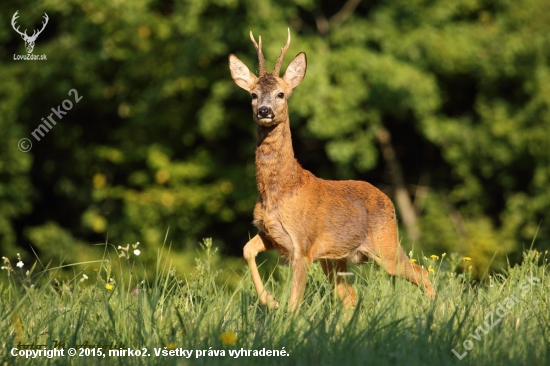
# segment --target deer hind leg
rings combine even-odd
[[[336,290],[339,297],[343,304],[344,308],[349,309],[357,306],[357,296],[353,289],[351,284],[346,281],[346,279],[338,275],[338,273],[347,272],[347,262],[344,260],[339,260],[335,261],[328,259],[320,260],[321,265],[324,272],[333,286]]]
[[[374,258],[375,262],[386,270],[390,275],[401,277],[409,281],[425,291],[430,300],[436,297],[436,292],[428,276],[428,271],[416,264],[412,263],[399,244],[397,240],[397,230],[395,221],[390,220],[377,229],[373,238],[376,255]]]
[[[292,279],[289,306],[290,311],[293,312],[298,308],[302,301],[306,287],[308,266],[309,266],[309,262],[307,258],[301,257],[298,256],[292,260]]]
[[[273,249],[273,246],[269,240],[262,235],[261,237],[259,234],[255,236],[244,246],[243,253],[245,260],[247,260],[253,282],[261,304],[265,306],[267,305],[270,309],[278,309],[279,304],[272,295],[267,292],[261,279],[257,266],[255,258],[261,252]]]

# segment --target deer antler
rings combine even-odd
[[[261,77],[266,73],[265,66],[265,59],[261,49],[262,44],[261,37],[260,35],[259,38],[259,46],[256,42],[252,33],[252,31],[250,31],[250,38],[257,52],[259,63],[259,77]]]
[[[289,28],[287,28],[288,35],[287,38],[287,42],[284,48],[282,48],[281,53],[278,59],[277,59],[275,67],[273,72],[277,77],[279,74],[280,70],[283,59],[289,47],[291,39],[290,32]]]
[[[44,29],[48,22],[49,18],[46,13],[45,13],[43,17],[45,18],[45,22],[42,22],[43,25],[41,30],[38,31],[34,30],[33,35],[29,38],[33,39],[36,39],[38,36]],[[36,32],[36,36],[35,34]]]
[[[11,24],[14,30],[19,34],[26,40],[29,40],[34,41],[38,36],[44,29],[48,22],[49,18],[46,13],[42,16],[45,18],[45,22],[42,22],[42,28],[37,32],[35,29],[30,37],[26,34],[26,29],[24,33],[19,31],[19,27],[18,25],[16,29],[16,20],[19,16],[17,10],[16,12],[12,18]]]
[[[23,33],[19,31],[19,27],[18,25],[16,29],[16,20],[19,16],[18,15],[18,11],[15,11],[17,12],[13,15],[11,23],[13,29],[19,34],[25,38],[28,38],[28,36],[26,33],[26,29],[25,32]]]

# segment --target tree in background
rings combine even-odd
[[[181,253],[203,237],[211,236],[231,254],[240,254],[243,245],[256,230],[250,223],[256,198],[254,158],[255,131],[247,98],[237,91],[228,74],[227,55],[233,52],[251,66],[257,61],[248,37],[249,29],[263,36],[267,63],[275,61],[290,26],[293,39],[290,52],[304,51],[309,55],[307,77],[289,101],[296,156],[305,168],[326,179],[359,179],[369,181],[389,194],[396,204],[405,246],[427,254],[455,251],[471,257],[482,271],[496,252],[492,267],[499,268],[507,254],[518,261],[522,248],[530,246],[538,227],[537,247],[550,247],[550,226],[544,221],[550,211],[550,46],[550,3],[544,0],[510,1],[459,0],[370,2],[350,0],[343,4],[308,0],[292,2],[219,0],[215,1],[72,1],[20,5],[14,1],[0,3],[0,81],[0,251],[6,256],[35,246],[43,259],[81,261],[96,256],[100,248],[90,244],[110,242],[116,246],[140,241],[144,260],[153,262],[169,228],[174,260],[184,270],[193,264]],[[47,61],[13,61],[13,54],[24,54],[23,42],[8,21],[18,9],[22,28],[34,29],[45,11],[51,20],[37,41],[34,54],[47,54]],[[83,98],[38,142],[30,134],[65,99],[72,88]],[[30,138],[34,147],[26,154],[17,149],[19,139]]]

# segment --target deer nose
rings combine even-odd
[[[258,109],[258,116],[262,118],[272,118],[274,117],[272,109],[268,107],[264,106]]]

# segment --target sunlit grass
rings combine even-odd
[[[47,345],[48,350],[59,344],[66,349],[80,345],[100,345],[107,356],[65,357],[57,362],[90,365],[113,363],[139,365],[233,364],[362,365],[456,365],[541,365],[549,363],[550,321],[550,285],[547,256],[533,250],[525,252],[523,263],[497,274],[486,275],[479,281],[473,279],[464,263],[474,262],[475,258],[464,259],[456,255],[434,254],[429,257],[415,257],[418,263],[428,268],[438,290],[438,299],[433,303],[417,288],[405,281],[391,278],[370,263],[354,268],[354,286],[360,299],[358,308],[345,312],[318,265],[310,267],[307,292],[301,310],[295,314],[288,313],[290,269],[283,265],[279,266],[280,281],[267,278],[267,287],[282,304],[279,310],[271,311],[260,306],[248,273],[243,270],[242,279],[234,290],[222,283],[227,272],[213,269],[211,261],[215,253],[210,240],[203,243],[204,255],[196,261],[196,273],[187,279],[178,277],[168,258],[158,258],[155,278],[147,280],[137,246],[120,248],[96,262],[74,266],[74,276],[59,275],[59,269],[36,270],[41,264],[12,266],[8,258],[4,259],[2,275],[8,277],[8,285],[2,285],[0,305],[1,364],[45,364],[56,360],[15,358],[9,352],[19,344]],[[149,357],[108,356],[108,348],[119,350],[147,350]],[[278,356],[262,356],[268,351],[277,351]]]

